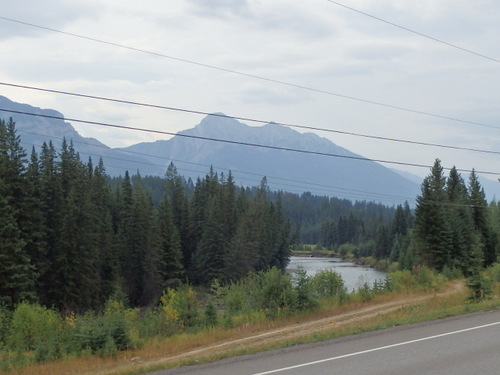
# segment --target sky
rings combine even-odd
[[[335,131],[479,150],[500,152],[500,57],[499,26],[500,2],[495,0],[342,0],[337,3],[326,0],[141,0],[53,0],[49,1],[3,0],[0,15],[0,82],[100,96],[210,113],[221,112],[231,116],[327,129],[335,132],[314,131],[336,144],[368,158],[429,166],[424,168],[388,165],[421,177],[427,176],[435,159],[440,158],[443,167],[499,173],[484,176],[494,180],[500,177],[499,154],[434,147],[340,134]],[[56,109],[67,117],[172,132],[194,127],[203,119],[202,115],[91,100],[0,85],[0,94],[12,100],[43,108]],[[96,138],[111,147],[122,147],[141,142],[169,138],[164,136],[72,123],[83,136]],[[419,35],[415,32],[443,41],[447,44]],[[244,122],[252,126],[262,126],[258,123]],[[414,32],[387,23],[399,25]]]

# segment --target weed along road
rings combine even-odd
[[[412,325],[392,328],[313,344],[309,344],[252,355],[239,357],[206,364],[152,373],[156,375],[171,375],[175,374],[196,375],[301,375],[305,374],[318,375],[398,375],[402,374],[435,375],[498,375],[500,371],[500,310],[478,313]]]

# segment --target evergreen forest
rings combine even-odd
[[[163,178],[126,174],[119,178],[109,178],[102,161],[81,160],[71,141],[64,141],[59,151],[50,143],[44,143],[39,153],[32,149],[30,156],[22,146],[11,118],[0,123],[0,305],[11,310],[23,302],[31,302],[66,313],[102,310],[111,297],[133,307],[155,306],[165,290],[189,285],[210,287],[214,282],[228,285],[252,273],[274,269],[285,272],[293,249],[307,246],[327,250],[390,270],[410,270],[417,266],[425,266],[443,274],[470,277],[498,260],[500,228],[500,206],[495,202],[488,203],[475,172],[466,182],[454,167],[447,177],[438,159],[422,184],[415,209],[407,204],[391,206],[365,201],[352,201],[331,197],[270,191],[265,176],[258,187],[238,187],[231,174],[217,174],[212,169],[195,181],[185,180],[171,163]]]

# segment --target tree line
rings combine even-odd
[[[420,264],[450,275],[470,276],[497,261],[500,241],[500,206],[495,202],[487,203],[484,192],[474,171],[466,183],[454,167],[446,178],[438,159],[424,180],[414,209],[408,203],[391,207],[374,202],[352,201],[331,197],[269,191],[265,177],[259,187],[237,187],[231,173],[218,175],[211,169],[204,178],[186,181],[171,163],[163,178],[126,174],[118,179],[108,177],[101,159],[96,166],[92,161],[82,162],[72,143],[64,142],[57,152],[51,142],[43,144],[39,154],[33,149],[29,161],[16,133],[14,121],[0,121],[0,303],[12,307],[20,301],[34,301],[64,311],[99,310],[111,296],[128,302],[132,306],[154,305],[165,288],[174,288],[182,284],[209,285],[215,280],[228,284],[245,276],[251,271],[261,271],[275,267],[283,272],[289,262],[291,243],[309,244],[336,251],[343,256],[375,260],[379,267],[411,270]]]
[[[0,304],[11,308],[22,301],[32,301],[67,312],[100,309],[111,296],[124,300],[132,306],[145,306],[156,303],[163,290],[183,283],[208,284],[215,279],[225,282],[238,279],[251,271],[265,270],[274,267],[284,271],[290,258],[291,224],[284,218],[280,201],[269,201],[267,184],[265,178],[252,198],[247,197],[245,190],[237,187],[231,175],[219,175],[212,170],[202,179],[198,179],[189,195],[184,181],[172,163],[166,172],[162,199],[155,205],[149,193],[142,185],[140,174],[131,178],[127,171],[117,187],[112,189],[102,160],[95,166],[91,160],[83,162],[71,143],[64,140],[60,151],[56,151],[52,143],[44,143],[39,154],[33,148],[29,161],[16,132],[14,120],[0,121]]]
[[[441,163],[438,158],[434,164],[429,175],[423,181],[415,212],[415,232],[412,250],[420,262],[440,272],[447,268],[459,270],[464,276],[470,276],[476,266],[482,267],[489,266],[497,261],[499,240],[498,222],[498,205],[493,201],[489,206],[486,200],[484,191],[474,170],[470,174],[467,185],[454,166],[446,178]]]
[[[407,203],[389,209],[380,207],[369,214],[354,211],[340,216],[323,220],[321,226],[321,245],[358,258],[370,257],[394,270],[399,269],[406,269],[410,270],[416,266],[425,266],[449,276],[461,276],[470,277],[478,274],[480,270],[497,262],[500,251],[500,207],[496,201],[488,203],[483,190],[474,169],[466,182],[454,166],[446,177],[440,159],[436,159],[431,171],[421,184],[421,194],[417,196],[415,209],[411,209]]]

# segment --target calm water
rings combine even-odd
[[[349,292],[358,287],[365,282],[368,282],[371,286],[375,280],[384,280],[386,276],[386,273],[375,270],[371,268],[360,266],[350,262],[347,262],[339,258],[301,257],[292,257],[287,269],[291,270],[295,270],[300,266],[302,266],[308,275],[313,275],[317,272],[324,269],[331,269],[341,274],[343,280]]]

